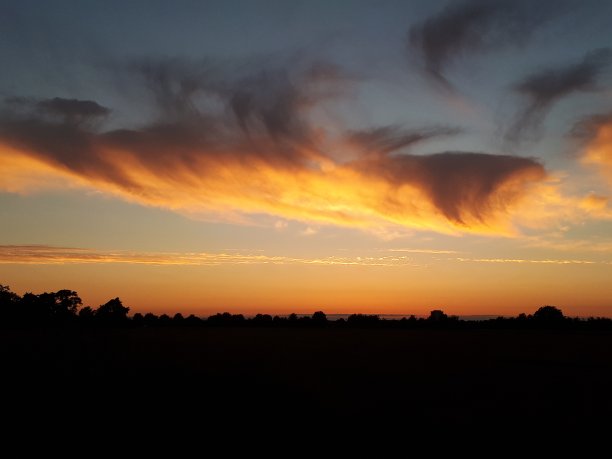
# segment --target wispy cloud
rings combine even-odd
[[[581,157],[582,162],[587,165],[596,167],[602,175],[612,187],[612,113],[606,113],[587,117],[579,121],[574,127],[572,131],[573,135],[584,140],[585,144]],[[600,205],[604,202],[601,199],[598,201]],[[594,200],[592,204],[597,204]],[[611,214],[612,210],[608,209]]]
[[[221,253],[193,252],[186,253],[166,252],[103,251],[90,249],[59,247],[39,245],[5,245],[0,247],[0,264],[26,264],[45,265],[68,264],[126,264],[149,265],[198,266],[236,265],[305,265],[340,266],[420,266],[407,256],[367,256],[339,257],[335,256],[323,257],[296,257],[267,255],[260,253],[241,253],[229,250]]]
[[[404,252],[409,253],[430,254],[456,254],[462,252],[451,250],[447,250],[427,249],[423,249],[401,248],[395,249],[381,249],[381,251],[392,252]]]
[[[537,264],[560,265],[579,265],[604,264],[610,264],[607,262],[602,262],[586,260],[577,260],[571,259],[567,260],[559,259],[524,259],[502,258],[464,258],[459,257],[453,259],[460,262],[486,263],[505,264]]]
[[[593,253],[612,253],[612,241],[608,240],[598,240],[597,238],[587,239],[570,239],[559,236],[555,237],[553,236],[546,237],[536,236],[532,236],[526,239],[525,244],[526,247],[530,247],[548,249],[566,252],[578,252],[582,253],[586,252]]]
[[[514,86],[514,90],[524,98],[524,106],[518,113],[513,123],[506,134],[506,139],[516,141],[527,134],[537,132],[546,116],[556,102],[565,97],[577,92],[593,91],[597,89],[597,81],[600,74],[612,64],[612,48],[596,49],[586,54],[580,61],[538,71],[526,77]]]
[[[2,245],[0,249],[0,264],[53,265],[82,264],[122,264],[162,266],[209,266],[232,265],[291,265],[385,267],[424,267],[429,265],[417,261],[410,256],[398,255],[370,256],[372,255],[354,256],[299,257],[267,255],[259,251],[245,252],[229,249],[221,252],[141,252],[120,250],[112,251],[39,245]],[[477,263],[510,264],[580,265],[601,264],[611,264],[611,262],[573,259],[535,259],[451,257],[443,259],[449,261]],[[461,252],[449,250],[407,249],[385,249],[384,252],[434,255],[453,255]]]
[[[310,226],[308,226],[308,227],[301,231],[300,234],[300,235],[305,236],[312,236],[318,233],[318,231],[317,229]]]
[[[498,0],[494,1],[477,0],[452,1],[443,9],[422,22],[415,25],[411,28],[408,39],[410,49],[417,52],[423,63],[424,69],[434,82],[444,89],[454,89],[446,76],[447,68],[461,57],[511,45],[515,46],[524,42],[534,29],[550,17],[560,11],[563,3],[544,0],[537,2],[518,0]]]

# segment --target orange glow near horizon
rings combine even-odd
[[[415,253],[397,256],[397,252],[374,257],[348,257],[326,260],[243,254],[192,254],[111,252],[34,246],[19,247],[13,246],[0,249],[0,277],[11,281],[10,286],[20,294],[31,290],[32,278],[37,278],[40,291],[48,291],[69,288],[80,292],[86,304],[97,306],[118,295],[133,312],[175,313],[209,315],[219,312],[287,314],[292,312],[309,314],[316,310],[332,313],[410,314],[423,315],[438,307],[453,315],[492,314],[516,315],[522,312],[531,313],[544,304],[556,304],[568,315],[592,316],[606,315],[608,305],[605,299],[612,263],[567,259],[484,259],[460,257],[453,253]],[[439,284],[441,275],[444,279],[444,289]],[[504,279],[496,283],[485,279]],[[575,289],[576,284],[583,285],[584,289]],[[501,293],[512,290],[512,295]]]
[[[0,246],[0,275],[15,291],[74,289],[93,307],[119,295],[134,312],[175,313],[209,315],[217,312],[289,314],[322,310],[328,313],[425,314],[438,307],[453,315],[530,313],[543,304],[557,304],[569,315],[607,315],[606,292],[612,263],[579,255],[529,257],[489,252],[474,254],[449,249],[391,249],[385,253],[361,253],[356,250],[343,254],[322,248],[316,256],[242,251],[170,252],[115,251],[45,246]],[[243,161],[239,154],[195,156],[189,169],[178,163],[148,165],[129,151],[105,149],[97,153],[116,177],[113,181],[96,170],[83,169],[78,173],[33,152],[4,147],[0,151],[1,189],[12,193],[29,194],[51,189],[87,189],[146,206],[163,208],[200,219],[223,221],[239,225],[258,225],[258,215],[320,226],[357,229],[388,241],[396,232],[431,231],[460,240],[465,235],[484,235],[521,240],[523,229],[546,229],[572,219],[577,220],[592,216],[608,218],[607,197],[592,194],[584,198],[563,196],[558,178],[534,165],[510,171],[484,197],[471,181],[463,183],[464,189],[451,192],[466,194],[456,201],[461,222],[445,214],[426,178],[396,183],[386,162],[393,158],[355,160],[341,165],[307,152],[311,166],[280,164],[253,157]],[[285,222],[270,231],[284,231]],[[317,234],[306,229],[303,234]]]

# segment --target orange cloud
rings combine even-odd
[[[460,252],[452,250],[425,249],[400,248],[395,249],[385,249],[382,251],[391,252],[401,252],[421,254],[443,255],[454,254],[460,253]]]
[[[612,185],[612,119],[602,120],[600,124],[593,126],[594,130],[593,136],[586,146],[583,157],[583,163],[596,166]]]
[[[314,258],[279,256],[273,256],[257,253],[216,253],[196,252],[192,253],[105,251],[79,248],[72,248],[37,245],[16,246],[12,245],[0,246],[0,264],[35,264],[39,265],[70,264],[107,264],[111,263],[149,265],[200,266],[263,264],[288,265],[356,266],[417,266],[408,256],[367,256],[341,257],[333,256]]]
[[[425,156],[405,156],[367,164],[359,163],[336,164],[324,170],[315,164],[311,167],[285,167],[255,158],[206,154],[194,159],[190,167],[173,160],[171,153],[163,171],[158,164],[145,163],[146,151],[138,154],[101,145],[96,151],[112,171],[111,177],[98,170],[76,170],[57,164],[51,159],[37,157],[36,151],[0,147],[1,187],[7,191],[25,191],[42,187],[45,182],[53,186],[63,183],[73,186],[86,186],[147,205],[162,207],[193,215],[247,223],[252,215],[263,214],[315,224],[329,224],[369,229],[378,229],[397,226],[451,233],[462,231],[485,233],[512,233],[512,215],[531,188],[544,178],[544,171],[538,164],[528,159],[468,153]],[[443,165],[445,160],[452,164],[446,171]]]
[[[501,258],[456,258],[455,261],[465,262],[484,263],[507,264],[539,264],[562,265],[584,265],[597,264],[601,262],[586,260],[564,259],[523,259]],[[602,264],[608,264],[610,263],[604,262]]]

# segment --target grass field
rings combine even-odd
[[[193,413],[209,420],[231,423],[257,422],[263,415],[288,423],[318,418],[319,422],[384,422],[392,419],[406,427],[539,425],[543,424],[566,428],[609,423],[612,412],[612,334],[594,332],[425,330],[244,328],[185,328],[4,330],[0,334],[0,347],[6,391],[14,391],[13,404],[30,409],[62,410],[86,420],[95,413],[120,413],[125,422],[178,419]]]

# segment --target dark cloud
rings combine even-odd
[[[612,62],[612,49],[606,48],[592,51],[586,54],[581,61],[563,66],[542,70],[528,76],[514,86],[514,90],[524,98],[525,105],[518,113],[514,122],[506,134],[507,139],[513,141],[519,140],[527,134],[537,132],[545,118],[556,102],[573,93],[597,90],[597,82],[600,75]]]
[[[496,210],[512,203],[516,197],[511,187],[507,192],[501,189],[515,179],[529,181],[537,181],[545,178],[545,171],[542,165],[534,159],[514,156],[467,152],[446,152],[428,155],[399,155],[386,158],[382,161],[361,163],[358,167],[364,170],[373,169],[398,187],[407,184],[416,186],[426,192],[437,209],[447,218],[455,223],[464,224],[469,220],[475,219],[484,222]]]
[[[138,186],[124,169],[108,151],[121,151],[129,154],[150,171],[171,175],[176,167],[187,169],[204,156],[222,161],[267,162],[281,168],[303,167],[320,155],[307,118],[307,110],[318,102],[335,94],[334,85],[345,78],[338,66],[318,61],[296,62],[289,68],[281,62],[234,66],[206,61],[191,61],[176,59],[140,60],[127,66],[128,73],[144,84],[158,108],[158,119],[138,128],[129,127],[102,132],[100,122],[111,110],[93,101],[61,98],[45,99],[14,97],[5,100],[5,107],[0,113],[0,136],[2,140],[21,149],[33,152],[36,156],[69,171],[112,182],[136,191]]]
[[[552,15],[558,12],[563,2],[540,1],[536,2],[517,0],[468,0],[460,2],[451,2],[441,11],[422,22],[415,25],[409,30],[408,43],[410,49],[417,52],[423,63],[425,71],[437,83],[448,90],[453,88],[447,77],[446,69],[453,61],[462,56],[509,45],[516,45],[525,41],[534,29]]]
[[[259,134],[263,133],[277,140],[305,140],[308,136],[307,127],[302,117],[305,109],[324,99],[334,95],[338,89],[337,82],[347,83],[348,78],[339,67],[327,62],[308,60],[302,61],[289,59],[276,62],[253,63],[240,65],[207,61],[161,60],[139,62],[132,67],[144,78],[155,97],[165,119],[171,116],[178,119],[193,118],[200,120],[210,115],[210,102],[219,102],[227,109],[241,129],[247,133]],[[217,111],[213,116],[220,116]]]
[[[93,101],[87,100],[67,99],[56,97],[57,98],[41,100],[37,103],[37,107],[41,110],[50,114],[64,117],[70,121],[75,120],[77,121],[86,118],[91,118],[107,116],[110,112],[109,108],[104,107]]]
[[[5,108],[0,116],[0,138],[15,147],[29,151],[35,156],[61,168],[75,173],[115,182],[127,187],[136,187],[118,165],[104,159],[104,155],[99,148],[99,140],[96,130],[100,122],[112,111],[92,100],[67,99],[58,97],[50,99],[38,99],[22,97],[13,97],[5,100]]]
[[[31,155],[60,168],[77,174],[96,179],[106,180],[135,190],[136,184],[131,181],[121,166],[105,158],[105,154],[100,148],[100,139],[99,135],[80,125],[61,123],[55,123],[42,119],[2,119],[0,123],[0,140],[18,149],[28,151]]]
[[[406,129],[396,126],[385,126],[376,128],[349,132],[347,138],[349,142],[357,145],[367,155],[386,155],[399,150],[407,148],[424,141],[439,137],[444,137],[458,134],[462,131],[458,128],[444,127],[434,127],[418,129]]]
[[[111,110],[93,101],[89,100],[69,99],[57,97],[50,99],[36,99],[21,97],[10,97],[5,100],[6,104],[21,111],[23,116],[35,116],[39,115],[70,124],[78,124],[105,117],[109,115]]]
[[[317,104],[340,93],[350,79],[339,67],[331,63],[310,59],[291,58],[241,64],[209,61],[161,60],[146,60],[132,64],[131,68],[142,79],[154,97],[160,113],[160,119],[154,130],[147,128],[144,142],[157,135],[156,131],[161,130],[175,140],[177,135],[195,140],[209,148],[213,146],[231,147],[248,145],[253,152],[263,156],[276,156],[278,160],[290,163],[297,161],[308,161],[318,148],[308,120],[308,111]]]
[[[587,116],[580,119],[575,123],[570,132],[570,136],[580,139],[589,140],[596,136],[600,128],[607,125],[612,125],[612,113],[607,113],[603,114],[596,114]]]

